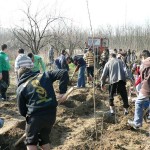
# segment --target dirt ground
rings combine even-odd
[[[110,116],[108,112],[109,109],[108,104],[108,94],[97,90],[95,95],[96,107],[96,115],[95,113],[96,121],[94,117],[93,92],[93,88],[87,88],[83,89],[77,89],[72,92],[69,96],[66,102],[58,106],[57,119],[50,136],[51,146],[53,150],[150,150],[150,124],[144,122],[142,128],[138,130],[129,129],[127,125],[127,121],[129,118],[133,118],[134,110],[134,103],[131,103],[130,108],[130,112],[128,116],[123,116],[123,110],[122,103],[119,97],[115,97],[116,112],[116,116]],[[21,143],[18,148],[14,148],[14,144],[24,133],[25,123],[24,118],[19,115],[18,112],[15,97],[15,86],[11,85],[8,92],[10,96],[15,99],[10,101],[4,102],[0,101],[0,117],[3,117],[5,119],[5,123],[4,127],[0,129],[0,150],[25,150],[24,143]],[[95,129],[95,128],[97,128],[97,133]]]

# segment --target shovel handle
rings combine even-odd
[[[23,142],[26,137],[26,133],[25,132],[17,142],[15,142],[14,146],[16,147],[22,142]]]

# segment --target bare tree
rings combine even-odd
[[[15,26],[17,27],[13,29],[13,32],[16,38],[27,47],[35,54],[38,54],[40,49],[41,49],[47,45],[50,41],[50,37],[53,35],[49,35],[47,31],[47,28],[53,23],[61,17],[53,17],[50,15],[42,15],[42,11],[45,9],[42,9],[34,14],[31,13],[31,3],[29,4],[27,4],[27,10],[22,10],[22,11],[26,18],[24,21],[24,24],[26,21],[27,25],[19,26]]]

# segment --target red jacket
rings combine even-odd
[[[136,86],[141,83],[141,77],[140,75],[134,85]]]

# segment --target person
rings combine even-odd
[[[74,65],[76,65],[75,73],[76,72],[79,70],[78,77],[77,86],[74,87],[80,88],[84,88],[85,86],[85,73],[86,63],[84,59],[83,58],[83,57],[78,56],[74,56],[73,61]]]
[[[9,86],[9,75],[10,67],[9,58],[7,54],[7,46],[8,45],[4,44],[1,46],[2,50],[0,52],[0,81],[5,83],[6,86],[1,86],[0,90],[1,94],[1,99],[3,100],[7,100],[7,98],[6,93]]]
[[[68,71],[69,71],[69,67],[68,64],[70,64],[72,62],[70,57],[68,57],[70,56],[66,57],[67,52],[64,50],[62,50],[61,54],[57,59],[56,57],[55,63],[56,69],[64,69]]]
[[[125,57],[125,62],[127,65],[130,70],[131,68],[131,62],[132,64],[131,59],[131,50],[129,48],[127,51],[126,59]]]
[[[24,55],[24,49],[20,48],[18,51],[18,55],[15,61],[15,69],[14,69],[17,76],[17,80],[18,79],[18,75],[17,72],[19,68],[24,67],[24,65],[28,68],[33,68],[34,66],[34,65],[31,59],[30,60],[30,56],[29,58],[25,53]]]
[[[37,72],[40,72],[40,65],[41,65],[43,73],[44,72],[46,71],[46,67],[43,61],[41,56],[37,55],[35,55],[32,53],[28,53],[28,57],[30,57],[34,64],[33,71],[35,72],[39,71]]]
[[[25,141],[27,148],[27,150],[37,150],[38,143],[40,147],[44,150],[49,150],[50,148],[49,139],[49,135],[51,131],[53,125],[56,119],[56,108],[59,102],[60,103],[62,102],[67,98],[63,95],[66,93],[67,89],[67,84],[69,80],[69,76],[67,71],[63,70],[51,71],[45,72],[41,74],[37,71],[37,72],[32,71],[31,69],[27,68],[25,66],[21,68],[19,68],[18,73],[19,81],[17,91],[17,102],[19,111],[22,116],[26,118],[26,130],[25,128],[26,137]],[[59,87],[60,94],[58,97],[61,99],[57,102],[53,86],[53,82],[57,80],[61,81],[60,82]]]
[[[131,62],[135,62],[137,58],[136,53],[135,55],[135,51],[134,49],[131,53]]]
[[[94,55],[91,48],[89,48],[87,53],[85,54],[84,58],[86,62],[87,76],[87,81],[89,85],[89,83],[91,78],[91,80],[93,84],[94,72]]]
[[[133,84],[134,78],[134,77],[131,71],[128,67],[125,61],[126,57],[126,53],[122,52],[123,53],[118,53],[117,56],[118,59],[122,61],[124,70],[125,70],[126,74],[126,78],[129,79]]]
[[[132,120],[129,119],[128,122],[128,124],[132,127],[136,129],[140,127],[142,127],[143,117],[143,111],[144,105],[148,107],[150,106],[150,52],[148,50],[144,50],[142,53],[141,58],[142,56],[142,63],[140,67],[141,81],[142,81],[141,88],[139,92],[139,94],[136,100],[135,101],[135,106],[134,119]]]
[[[114,115],[114,94],[117,92],[119,92],[123,100],[124,114],[127,115],[128,113],[128,106],[129,108],[127,92],[126,87],[126,73],[124,69],[124,67],[122,61],[116,58],[116,54],[112,53],[110,55],[110,59],[106,64],[103,71],[101,78],[101,86],[103,91],[104,89],[105,81],[108,76],[109,78],[109,84],[110,82],[109,89],[109,99],[110,111],[111,115]]]
[[[114,52],[117,56],[117,54],[118,52],[116,48],[115,47]]]
[[[104,64],[106,64],[109,58],[109,49],[105,49],[101,55],[101,60],[102,60]]]
[[[135,82],[134,86],[136,87],[136,90],[138,93],[141,88],[141,81],[140,70],[140,66],[134,63],[132,68],[132,72],[134,75]]]
[[[118,53],[122,53],[124,51],[120,48],[118,51]]]
[[[49,51],[48,53],[49,61],[50,65],[53,65],[54,61],[54,50],[53,46],[52,46]]]

